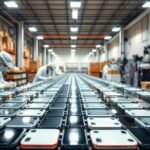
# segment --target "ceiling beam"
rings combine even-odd
[[[25,21],[25,25],[27,26],[31,26],[29,25],[34,26],[42,26],[40,25],[49,26],[53,26],[53,22],[41,22],[43,23],[35,22],[29,22]],[[105,22],[98,22],[94,25],[122,25],[122,23],[121,22],[123,21],[116,22],[112,22],[114,21],[108,23],[107,21]],[[62,25],[66,26],[68,25],[64,22],[57,22],[56,25],[58,26],[62,26]],[[82,23],[82,27],[83,26],[89,25],[87,26],[92,25],[93,25],[93,22],[85,22],[87,23]],[[81,24],[77,22],[76,25],[80,25]],[[72,23],[69,23],[69,25],[72,25]]]
[[[70,35],[64,34],[62,35],[46,35],[42,36],[45,38],[43,39],[49,39],[54,38],[58,39],[59,38],[64,39],[68,38],[67,39],[69,38],[70,40]],[[100,39],[104,38],[104,35],[77,35],[78,38],[82,39],[89,38],[94,39],[92,38],[96,39]]]
[[[71,44],[49,44],[50,47],[55,48],[71,48],[70,45]],[[79,44],[75,45],[78,46],[75,48],[83,48],[81,47],[88,48],[95,47],[96,46],[94,42],[93,44],[85,44],[87,45],[83,44]],[[38,46],[42,46],[44,45],[40,45]]]

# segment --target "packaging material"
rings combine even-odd
[[[100,77],[100,73],[99,72],[97,73],[90,73],[91,76]]]
[[[28,82],[32,82],[36,74],[37,73],[28,73],[28,77],[27,80]]]
[[[141,82],[141,88],[143,89],[150,90],[150,82]]]
[[[32,72],[36,72],[38,70],[39,66],[39,61],[38,60],[36,61],[30,61],[30,69]]]

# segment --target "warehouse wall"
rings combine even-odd
[[[150,14],[147,15],[142,18],[142,19],[132,26],[129,29],[125,30],[125,52],[127,59],[133,58],[132,57],[132,55],[136,55],[138,51],[138,55],[140,56],[143,56],[143,53],[144,47],[150,45]],[[119,57],[119,37],[111,41],[108,45],[108,58],[115,58]],[[103,57],[102,55],[101,57]]]
[[[59,63],[63,64],[63,65],[70,62],[81,63],[85,60],[84,59],[88,54],[91,50],[92,49],[84,49],[86,48],[82,49],[77,49],[76,51],[76,55],[74,60],[73,61],[70,57],[70,49],[66,49],[64,48],[62,49],[54,49],[54,50],[59,57],[60,55],[60,59]]]
[[[119,37],[117,37],[117,38],[112,41],[112,42],[108,44],[108,59],[110,59],[114,58],[116,60],[119,56],[120,58],[120,54],[119,43]]]
[[[143,51],[145,46],[148,46],[149,42],[148,44],[149,38],[149,25],[150,19],[148,14],[147,16],[142,19],[137,23],[126,31],[125,32],[125,39],[126,37],[125,47],[126,57],[128,58],[132,58],[132,54],[133,55],[137,54],[138,51],[138,55],[141,56],[143,55]]]
[[[104,52],[100,54],[100,62],[101,62],[106,60],[106,56]]]

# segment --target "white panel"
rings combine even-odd
[[[54,50],[56,53],[60,58],[60,62],[59,63],[63,65],[67,63],[73,62],[74,63],[82,63],[83,62],[85,57],[89,54],[90,50],[84,49],[77,49],[75,53],[76,53],[75,58],[73,61],[70,56],[70,50],[68,49],[63,48],[65,49],[54,49]]]
[[[110,59],[114,58],[116,60],[119,56],[120,58],[119,44],[119,37],[118,37],[108,45],[108,59]]]
[[[126,31],[126,35],[127,41],[125,42],[125,46],[126,56],[128,59],[132,58],[132,55],[136,55],[143,56],[143,53],[144,47],[148,45],[148,28],[147,21],[148,23],[148,18],[147,16],[144,18],[135,25],[128,30]]]

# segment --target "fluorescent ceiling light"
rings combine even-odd
[[[43,40],[45,38],[42,36],[37,36],[38,41],[39,40]]]
[[[76,40],[77,38],[77,36],[71,36],[71,40]]]
[[[71,52],[75,52],[76,50],[75,49],[71,49]]]
[[[28,27],[29,31],[33,32],[37,32],[37,28],[33,27],[29,27],[29,29]]]
[[[51,52],[52,55],[55,55],[55,52]]]
[[[111,36],[105,36],[104,40],[105,38],[105,40],[109,40],[113,37]]]
[[[92,49],[92,52],[96,52],[97,50],[96,49]]]
[[[48,49],[49,52],[53,52],[53,49]]]
[[[71,54],[75,54],[75,52],[71,52]]]
[[[81,6],[81,1],[79,0],[71,0],[70,5],[71,8],[80,8]]]
[[[73,9],[72,12],[72,19],[78,19],[78,9]]]
[[[112,30],[112,32],[116,32],[120,31],[120,27],[114,27]]]
[[[71,45],[71,48],[76,48],[76,45]]]
[[[14,1],[8,1],[4,2],[5,5],[10,8],[18,8],[18,6],[16,2]]]
[[[101,45],[96,45],[96,48],[101,48]]]
[[[149,8],[150,6],[150,2],[145,2],[142,7],[145,8]]]
[[[78,32],[78,27],[72,27],[70,28],[71,32]]]
[[[93,52],[90,52],[89,55],[93,55]]]
[[[48,48],[50,46],[48,45],[44,45],[45,48]]]

